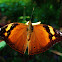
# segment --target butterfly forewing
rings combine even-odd
[[[27,39],[26,41],[27,37],[27,26],[21,23],[15,23],[6,25],[7,27],[5,29],[5,27],[1,29],[6,31],[4,32],[2,31],[3,34],[1,34],[2,38],[4,35],[4,41],[5,39],[7,43],[14,49],[23,54],[25,53],[27,46]]]
[[[59,42],[62,38],[61,36],[60,38],[60,34],[55,31],[57,30],[52,29],[54,28],[48,25],[42,25],[44,24],[40,25],[42,24],[33,26],[34,28],[30,39],[28,52],[30,56],[31,55],[38,54],[38,53],[43,52],[50,48],[51,46],[57,42]]]

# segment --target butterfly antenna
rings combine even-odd
[[[30,20],[31,21],[33,16],[34,8],[33,6],[33,8]]]

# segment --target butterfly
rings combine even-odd
[[[28,23],[28,26],[27,24],[19,23],[11,23],[4,26],[0,28],[0,35],[2,38],[3,39],[4,39],[9,46],[15,50],[21,53],[22,54],[24,54],[25,53],[27,48],[28,48],[28,54],[31,55],[32,55],[44,52],[47,50],[57,42],[62,41],[62,32],[60,32],[60,31],[53,28],[52,26],[44,24],[39,24],[35,25],[37,24],[33,25],[30,20]]]

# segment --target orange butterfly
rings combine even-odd
[[[29,25],[26,25],[22,23],[11,23],[4,26],[0,28],[0,35],[7,43],[7,45],[8,43],[10,47],[11,47],[22,54],[23,54],[27,51],[26,50],[28,46],[28,54],[31,55],[37,54],[43,52],[47,50],[54,44],[57,42],[62,41],[62,32],[60,32],[52,27],[48,25],[43,24],[33,25],[32,24],[30,20],[28,24]]]

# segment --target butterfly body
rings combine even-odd
[[[3,39],[7,42],[7,44],[11,45],[9,46],[11,47],[22,54],[24,54],[26,50],[27,46],[28,48],[28,54],[31,55],[37,54],[41,52],[43,52],[50,48],[51,46],[57,42],[62,41],[62,33],[57,30],[56,30],[52,27],[48,25],[43,24],[33,25],[32,24],[30,20],[28,24],[29,25],[26,25],[22,23],[11,23],[1,28],[0,29],[0,36],[4,38]]]

